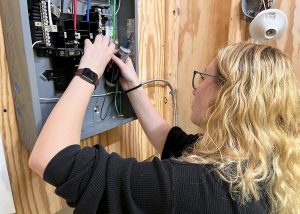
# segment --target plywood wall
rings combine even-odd
[[[222,1],[218,0],[207,1],[203,0],[181,0],[180,5],[181,14],[180,19],[179,50],[178,73],[178,95],[179,123],[182,128],[189,132],[197,132],[197,127],[190,122],[190,117],[191,111],[190,107],[193,99],[191,81],[193,69],[203,70],[215,56],[219,47],[225,44],[246,41],[250,38],[248,29],[249,23],[244,18],[241,11],[241,0]],[[276,0],[275,8],[282,10],[287,14],[289,22],[288,28],[284,35],[278,40],[274,42],[269,42],[269,44],[279,48],[289,55],[292,60],[295,70],[297,78],[300,82],[300,0],[291,0],[287,1],[281,0]]]
[[[178,60],[178,103],[179,125],[189,132],[197,132],[197,127],[190,122],[191,106],[193,98],[192,91],[192,75],[194,70],[203,71],[208,64],[215,56],[218,48],[222,45],[226,44],[228,39],[229,22],[230,12],[230,1],[225,4],[220,1],[214,0],[215,1],[197,0],[182,0],[180,3],[180,18]]]
[[[278,48],[282,50],[287,54],[289,55],[292,60],[297,77],[297,78],[300,82],[300,1],[298,0],[293,0],[287,1],[281,0],[277,0],[276,3],[276,8],[277,8],[283,11],[287,14],[289,23],[287,32],[283,35],[283,37],[278,40],[274,43]]]
[[[246,41],[249,36],[246,21],[242,19],[240,7],[240,0],[227,0],[225,5],[224,0],[139,0],[138,10],[139,14],[139,53],[140,77],[142,81],[147,79],[158,78],[168,79],[177,90],[178,113],[179,125],[188,132],[194,132],[198,129],[190,123],[190,105],[193,99],[191,82],[193,69],[202,71],[214,57],[219,47],[229,42]],[[29,152],[20,145],[10,85],[4,45],[2,28],[0,23],[0,131],[3,140],[6,158],[17,214],[54,213],[66,206],[65,202],[54,194],[54,188],[47,184],[28,168],[27,164]],[[155,150],[151,147],[138,122],[136,121],[88,139],[82,142],[82,146],[100,143],[110,152],[116,151],[125,157],[134,156],[139,160],[143,160],[154,154]],[[297,71],[297,75],[300,81],[300,0],[294,0],[286,1],[276,0],[276,6],[288,14],[290,22],[288,32],[278,41],[273,44],[282,49],[291,56]],[[171,123],[173,119],[172,114],[172,101],[168,89],[161,84],[154,84],[146,87],[153,104],[158,108],[160,113]]]

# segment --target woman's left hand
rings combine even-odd
[[[99,78],[101,77],[108,63],[111,59],[115,50],[115,44],[113,43],[109,43],[109,38],[105,36],[99,35],[95,38],[94,44],[88,39],[85,40],[84,50],[84,54],[81,59],[80,63],[79,68],[89,68],[93,71],[97,73]]]

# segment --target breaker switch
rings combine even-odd
[[[72,76],[66,76],[66,72],[65,70],[61,70],[57,69],[58,70],[47,70],[41,75],[44,77],[49,81],[53,80],[54,82],[54,86],[56,93],[60,93],[65,91],[68,85],[72,78]]]

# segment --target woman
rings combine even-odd
[[[153,145],[162,155],[162,160],[156,158],[151,162],[137,162],[134,158],[124,159],[114,153],[109,155],[100,145],[90,148],[80,148],[80,132],[87,104],[94,89],[93,85],[75,76],[62,97],[51,113],[40,134],[30,157],[29,166],[48,182],[57,187],[56,193],[67,200],[69,206],[76,207],[74,213],[266,213],[270,212],[283,213],[299,213],[299,185],[297,181],[299,177],[299,130],[299,96],[289,60],[281,51],[267,46],[244,43],[229,45],[221,49],[216,57],[208,66],[204,72],[195,72],[193,77],[194,97],[191,120],[201,128],[203,134],[188,135],[177,127],[171,128],[152,106],[136,75],[130,58],[124,63],[114,55],[114,45],[109,43],[108,38],[98,35],[93,45],[89,40],[85,40],[85,50],[79,68],[90,68],[101,77],[108,62],[112,59],[120,68],[122,76],[120,82],[123,89],[127,94],[146,134]],[[68,109],[72,103],[72,112]]]

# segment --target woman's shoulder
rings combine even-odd
[[[216,182],[220,182],[220,178],[219,177],[215,171],[215,167],[211,164],[204,164],[192,163],[184,161],[179,159],[171,158],[172,159],[161,160],[167,164],[171,165],[172,170],[174,174],[174,175],[181,176],[189,176],[190,180],[191,179],[193,178],[198,180],[203,178],[205,177],[209,177],[213,178]]]
[[[188,134],[185,132],[180,128],[175,126],[169,132],[163,149],[162,154],[162,159],[167,159],[173,157],[177,158],[180,157],[185,150],[190,147],[196,142],[200,135],[196,134]]]

